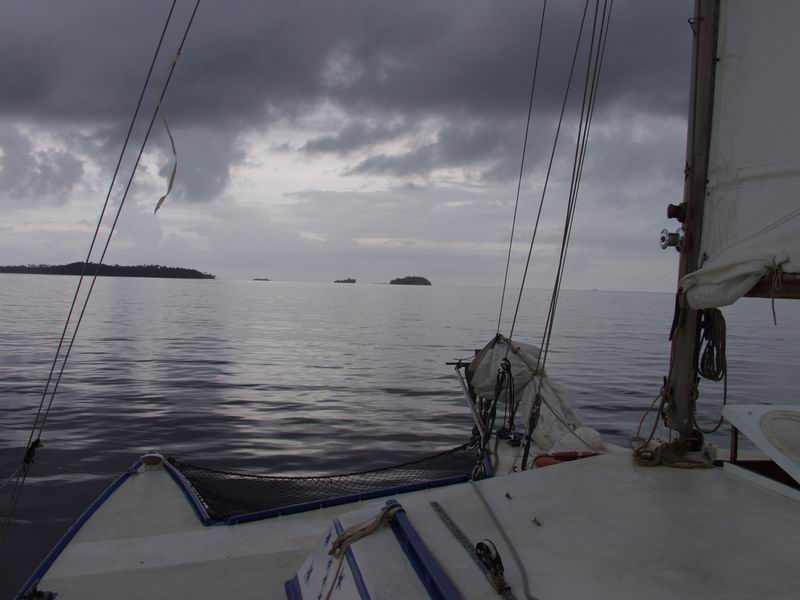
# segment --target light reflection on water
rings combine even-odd
[[[463,443],[471,424],[448,360],[469,356],[494,334],[499,292],[493,288],[425,287],[107,278],[98,283],[49,420],[39,460],[29,480],[10,539],[0,550],[0,561],[9,560],[20,582],[72,520],[110,480],[148,449],[156,448],[190,462],[266,472],[303,473],[361,470],[393,463]],[[666,374],[673,297],[669,294],[564,291],[547,370],[575,396],[589,424],[623,445]],[[21,456],[76,280],[72,277],[0,275],[1,334],[0,339],[0,413],[4,434],[0,440],[0,476],[11,472]],[[789,302],[776,303],[781,327],[773,328],[768,301],[745,300],[727,310],[730,372],[729,402],[793,402],[794,336],[800,324],[800,306]],[[548,292],[532,290],[527,295],[515,338],[538,344],[548,301]],[[718,413],[722,385],[702,384],[702,415],[709,423]]]

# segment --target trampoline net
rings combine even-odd
[[[278,510],[314,502],[308,509],[333,504],[336,499],[344,497],[361,496],[374,497],[393,494],[406,488],[422,488],[445,480],[468,479],[481,458],[478,444],[469,443],[438,454],[387,468],[355,473],[319,476],[270,476],[231,472],[188,464],[173,458],[168,460],[185,478],[213,521],[220,521],[247,514]]]

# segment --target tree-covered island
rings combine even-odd
[[[159,265],[140,265],[130,266],[102,264],[97,271],[97,264],[91,262],[86,266],[85,275],[92,276],[97,272],[98,276],[141,277],[196,279],[215,279],[215,275],[188,268],[163,266]],[[32,265],[0,266],[0,273],[38,274],[51,275],[80,275],[84,270],[84,262],[74,262],[69,264],[59,265],[48,265],[44,264]]]
[[[389,283],[393,285],[417,285],[428,286],[432,285],[430,281],[424,277],[418,276],[404,276],[406,277],[397,278],[390,281]]]

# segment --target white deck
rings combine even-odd
[[[635,466],[629,454],[612,454],[501,477],[478,484],[525,562],[534,596],[541,600],[553,598],[797,598],[800,588],[800,554],[796,551],[800,532],[800,503],[724,474],[721,469],[687,471],[662,467],[648,468]],[[59,599],[124,598],[284,598],[284,582],[294,576],[337,515],[358,509],[360,514],[341,517],[345,527],[375,512],[385,499],[232,526],[202,526],[177,484],[162,469],[133,475],[97,510],[51,567],[39,588],[59,593]],[[414,526],[463,595],[469,598],[497,598],[476,566],[429,506],[436,499],[474,543],[488,537],[496,544],[505,565],[507,578],[518,598],[523,597],[520,575],[507,548],[470,483],[398,496]],[[374,597],[409,597],[407,586],[417,582],[378,578],[372,567],[380,568],[383,544],[396,554],[396,541],[386,529],[354,546],[355,555],[370,587]]]

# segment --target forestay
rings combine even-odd
[[[681,283],[691,307],[702,308],[731,304],[750,290],[762,277],[781,271],[787,273],[800,273],[800,120],[797,116],[796,98],[800,98],[800,75],[795,62],[800,53],[800,4],[792,0],[776,0],[768,3],[731,0],[720,4],[720,14],[707,191],[705,199],[701,246],[701,268],[683,278]]]

